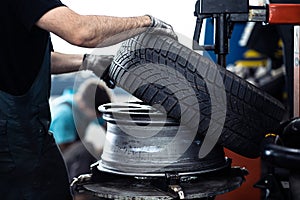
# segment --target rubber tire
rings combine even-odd
[[[219,119],[211,117],[217,109],[212,109],[212,102],[208,86],[225,90],[225,99],[217,99],[221,103],[226,100],[225,120],[217,143],[232,151],[249,158],[255,158],[260,156],[260,145],[266,133],[273,131],[278,127],[286,111],[284,106],[276,99],[222,67],[215,64],[214,62],[181,44],[176,40],[167,36],[153,33],[145,33],[123,42],[113,61],[108,73],[111,80],[117,85],[130,93],[147,104],[152,105],[163,111],[167,112],[167,115],[183,122],[188,126],[196,113],[194,111],[200,110],[200,118],[197,131],[201,138],[205,137],[212,119],[217,123]],[[196,94],[197,102],[191,102],[189,98],[195,97]],[[218,82],[217,75],[222,78],[223,83]],[[181,74],[185,79],[184,81],[176,73]],[[168,90],[170,87],[178,89]],[[188,86],[192,91],[186,89]],[[176,70],[175,74],[172,70]]]

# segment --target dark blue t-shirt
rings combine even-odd
[[[46,46],[49,36],[49,32],[46,31],[39,28],[35,25],[39,18],[48,11],[59,6],[63,6],[60,0],[5,0],[0,7],[0,90],[1,90],[14,95],[22,95],[29,89],[39,71],[43,59]]]

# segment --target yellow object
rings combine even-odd
[[[251,50],[247,50],[244,54],[244,60],[239,60],[235,62],[235,66],[240,67],[248,67],[250,68],[263,67],[267,65],[267,58],[262,54],[254,50],[250,49]]]
[[[271,133],[269,133],[265,135],[265,138],[270,137],[277,137],[277,134]]]
[[[261,54],[258,52],[254,50],[250,49],[251,50],[247,50],[244,54],[244,57],[247,58],[261,58],[262,54]]]

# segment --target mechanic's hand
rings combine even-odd
[[[94,74],[100,78],[101,78],[104,72],[111,64],[113,60],[114,56],[112,55],[99,55],[89,54],[85,54],[83,59],[82,66],[84,70],[91,70]]]
[[[149,27],[149,32],[154,32],[166,34],[172,37],[177,40],[178,38],[173,29],[173,27],[165,22],[150,15],[146,15],[150,17],[151,21],[150,28]]]

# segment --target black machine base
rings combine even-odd
[[[75,190],[79,193],[87,194],[100,199],[119,199],[134,200],[162,199],[166,200],[170,199],[214,199],[215,196],[237,189],[244,181],[244,176],[247,175],[247,170],[242,168],[234,167],[228,167],[214,172],[195,174],[191,173],[188,175],[179,175],[173,172],[166,172],[164,177],[152,177],[130,176],[114,174],[101,171],[97,168],[97,164],[92,167],[92,173],[86,176],[89,178],[79,180],[73,185]]]

